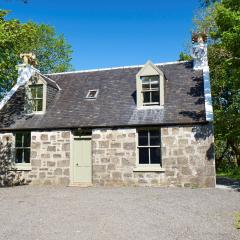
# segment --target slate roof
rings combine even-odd
[[[59,87],[57,83],[53,80],[47,76],[41,75],[44,80],[46,81],[47,85],[49,85],[54,88],[58,90],[59,90]]]
[[[163,72],[165,76],[165,101],[164,108],[137,109],[136,102],[136,75],[141,68],[139,67],[120,68],[108,70],[69,73],[63,74],[47,75],[58,84],[61,89],[57,94],[51,105],[43,115],[36,114],[31,116],[26,116],[22,115],[23,107],[21,104],[24,88],[20,88],[14,95],[7,105],[0,111],[0,128],[5,129],[38,129],[92,127],[103,127],[147,125],[191,124],[202,123],[206,122],[205,115],[203,76],[202,70],[194,71],[190,62],[161,65],[157,65]],[[99,89],[99,93],[96,100],[87,100],[85,97],[90,89]]]

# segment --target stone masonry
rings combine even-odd
[[[162,162],[164,171],[160,172],[138,172],[136,161],[137,148],[136,143],[137,142],[136,129],[100,130],[94,130],[92,138],[93,140],[93,182],[95,185],[114,186],[173,186],[196,187],[215,187],[215,167],[213,141],[213,130],[211,125],[198,125],[191,127],[169,127],[161,128],[162,148]]]
[[[70,181],[70,141],[71,131],[52,131],[50,132],[32,132],[31,153],[31,162],[32,170],[28,176],[34,184],[59,184],[68,185]]]
[[[59,184],[68,185],[70,181],[70,137],[71,131],[49,131],[47,132],[31,132],[31,160],[30,158],[31,166],[31,170],[19,171],[24,179],[32,184]],[[9,133],[0,134],[0,140],[5,144],[7,140],[12,142],[12,151],[14,154],[14,138],[13,134]]]
[[[212,125],[196,125],[194,126],[188,126],[166,127],[161,128],[162,171],[140,171],[137,167],[137,130],[133,128],[123,129],[94,129],[92,133],[92,153],[93,175],[93,185],[110,186],[170,186],[193,187],[215,187],[215,168],[213,139],[213,130]],[[31,170],[27,171],[21,171],[22,176],[33,184],[59,184],[68,185],[70,182],[70,147],[71,131],[35,131],[31,133]],[[7,141],[12,142],[13,154],[14,152],[14,137],[12,133],[1,133],[0,140],[4,145]]]

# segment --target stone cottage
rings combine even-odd
[[[192,53],[194,60],[190,61],[155,64],[149,61],[145,65],[49,74],[42,74],[32,65],[34,62],[30,55],[23,55],[24,63],[18,66],[19,76],[16,84],[0,103],[0,140],[3,145],[10,144],[12,159],[18,172],[33,184],[57,184],[87,186],[182,186],[215,187],[215,172],[213,127],[212,122],[213,118],[209,77],[209,70],[207,62],[207,45],[200,36],[194,43]]]

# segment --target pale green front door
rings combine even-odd
[[[91,149],[91,138],[85,136],[81,138],[77,137],[74,138],[73,149],[73,183],[92,183],[92,170]]]

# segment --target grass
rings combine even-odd
[[[237,180],[240,180],[240,167],[235,167],[233,168],[223,169],[217,170],[217,176],[224,177],[226,177]]]
[[[240,229],[240,212],[237,212],[235,215],[235,225],[236,229]]]

